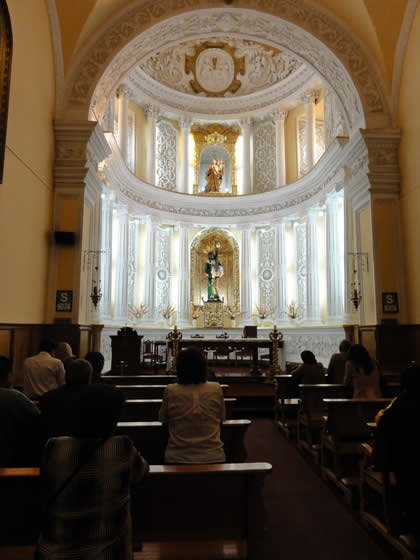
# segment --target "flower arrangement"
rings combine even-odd
[[[164,306],[162,306],[161,311],[163,318],[167,320],[170,319],[173,314],[176,310],[176,307],[172,305],[168,304]]]
[[[193,320],[197,320],[203,313],[202,307],[198,305],[192,304],[192,318]]]
[[[291,300],[290,304],[288,305],[287,312],[288,317],[291,319],[301,318],[303,314],[303,306],[299,304],[300,305],[296,305],[295,301]]]
[[[269,317],[273,312],[273,310],[268,306],[264,306],[264,304],[262,304],[258,305],[260,306],[256,305],[256,308],[259,319],[265,319]]]
[[[240,311],[237,306],[231,305],[226,305],[224,310],[226,314],[228,314],[231,320],[234,321],[237,317],[241,318],[244,314],[244,312]]]
[[[146,305],[142,302],[141,302],[138,308],[134,304],[129,304],[128,309],[129,313],[135,317],[135,318],[140,319],[149,312],[149,310]]]

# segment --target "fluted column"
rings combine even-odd
[[[188,182],[189,176],[188,169],[189,157],[189,136],[191,124],[191,119],[183,118],[180,120],[181,136],[181,160],[179,178],[179,184],[178,188],[180,192],[189,193],[190,191]]]
[[[305,133],[306,155],[306,162],[307,164],[305,172],[309,172],[314,167],[315,159],[315,141],[316,137],[315,120],[315,103],[319,95],[318,90],[310,90],[301,98],[305,106],[305,116],[306,122]]]
[[[241,239],[240,262],[240,269],[241,273],[240,278],[240,300],[241,310],[244,314],[242,317],[242,324],[249,324],[252,319],[252,301],[251,278],[251,242],[250,240],[251,226],[245,225],[241,227]]]
[[[157,109],[149,105],[143,109],[147,119],[147,141],[146,164],[146,181],[151,184],[156,184],[156,176],[155,178],[156,170],[156,126],[159,113]]]
[[[286,163],[285,140],[285,121],[287,117],[288,113],[287,111],[276,111],[273,116],[275,121],[276,141],[276,186],[284,186],[286,183]]]
[[[277,301],[276,310],[276,320],[277,324],[284,322],[287,316],[283,312],[287,311],[288,302],[287,295],[287,281],[286,258],[285,236],[286,228],[286,223],[283,220],[275,225],[276,231],[276,297]]]
[[[119,99],[118,104],[118,142],[122,157],[125,162],[127,162],[128,146],[128,113],[129,91],[126,86],[123,85],[119,87],[118,92]]]
[[[326,206],[327,204],[326,219],[326,249],[327,271],[327,298],[328,320],[329,324],[341,324],[343,320],[343,258],[340,247],[340,233],[339,214],[338,214],[341,195],[334,194],[327,197]]]
[[[307,221],[307,278],[306,319],[308,323],[319,323],[320,319],[319,286],[318,254],[317,239],[317,228],[316,224],[318,211],[314,210],[310,210],[308,214]]]
[[[138,241],[139,235],[139,219],[132,219],[129,221],[128,232],[128,296],[127,300],[129,304],[136,306],[138,305],[138,277],[137,279],[139,245]]]
[[[243,179],[242,194],[247,194],[251,192],[252,185],[251,176],[251,141],[252,123],[251,118],[240,122],[243,138]]]
[[[146,224],[146,236],[145,253],[147,261],[145,268],[145,280],[144,287],[145,291],[144,298],[144,302],[150,312],[146,315],[146,321],[152,323],[157,319],[156,304],[156,237],[157,227],[158,225],[151,216],[148,216]]]
[[[178,326],[187,326],[189,322],[190,290],[190,261],[189,238],[189,228],[187,224],[179,224],[179,258],[178,281],[178,295],[177,318]]]
[[[353,307],[350,300],[351,296],[351,286],[350,286],[352,275],[352,269],[351,262],[349,258],[349,252],[354,251],[350,241],[353,235],[353,229],[352,208],[350,199],[349,188],[345,188],[344,193],[344,271],[344,324],[352,324],[353,320]]]
[[[127,308],[128,278],[128,216],[127,207],[123,206],[117,207],[118,225],[118,237],[115,271],[114,313],[113,314],[114,320],[123,322],[127,320],[128,313]]]
[[[100,249],[102,248],[106,251],[100,256],[101,267],[100,265],[101,282],[102,298],[99,309],[103,319],[111,319],[111,300],[112,278],[112,238],[113,216],[113,203],[109,189],[104,188],[101,197],[102,204],[101,215],[101,232]]]

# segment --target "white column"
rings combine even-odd
[[[111,194],[107,188],[103,188],[103,192],[101,195],[101,237],[99,249],[106,250],[100,257],[100,267],[101,283],[102,297],[99,308],[102,319],[111,319],[111,300],[112,278],[112,238],[113,216],[113,202],[111,199]]]
[[[129,92],[127,87],[122,85],[118,90],[119,99],[118,104],[118,142],[123,160],[127,163],[128,143],[128,112]]]
[[[306,168],[306,172],[308,172],[313,168],[315,161],[315,141],[316,137],[315,118],[315,102],[319,95],[318,90],[310,90],[301,98],[305,106],[305,116],[306,122],[305,133],[306,155],[306,160],[307,164]]]
[[[139,306],[138,281],[138,255],[139,249],[138,245],[139,231],[139,219],[132,219],[129,221],[128,240],[128,290],[127,303],[135,306]]]
[[[282,221],[275,225],[276,231],[276,251],[275,255],[276,259],[276,298],[277,302],[276,309],[276,323],[279,324],[286,321],[287,317],[287,308],[288,304],[287,293],[287,281],[286,258],[285,238],[286,226],[286,222]]]
[[[178,326],[185,326],[189,325],[190,288],[190,259],[189,236],[189,225],[180,223],[179,226],[179,258],[178,281],[178,295],[177,318],[177,322]]]
[[[350,241],[353,237],[353,212],[350,198],[348,185],[346,185],[344,189],[344,317],[343,319],[344,323],[349,325],[354,323],[354,310],[350,300],[351,294],[351,287],[350,285],[352,277],[352,264],[349,258],[349,252],[355,251]]]
[[[149,184],[156,185],[156,180],[155,174],[156,172],[156,126],[159,113],[157,109],[149,105],[143,109],[147,119],[147,141],[146,164],[146,180]]]
[[[144,302],[149,311],[149,312],[145,317],[146,322],[154,323],[157,317],[156,302],[156,240],[157,224],[151,216],[148,216],[146,224],[145,264],[145,280],[144,287],[145,291],[144,298]]]
[[[118,239],[115,269],[115,283],[114,306],[113,318],[118,321],[126,323],[128,315],[127,306],[128,278],[128,215],[127,208],[123,206],[117,207],[118,223]]]
[[[306,310],[306,319],[308,323],[319,323],[320,319],[319,286],[318,254],[317,239],[317,228],[316,223],[318,214],[317,210],[312,209],[308,212],[307,223],[307,287]]]
[[[251,278],[251,244],[250,240],[251,226],[245,225],[241,227],[241,239],[240,262],[240,298],[241,310],[244,314],[242,317],[242,324],[249,324],[252,319],[252,301]]]
[[[286,185],[286,163],[285,140],[285,121],[287,117],[288,113],[287,111],[276,111],[273,116],[275,121],[276,141],[276,186],[282,186]]]
[[[338,211],[340,195],[334,194],[327,197],[326,206],[327,204],[326,223],[326,247],[327,269],[327,296],[328,322],[332,324],[342,324],[343,320],[343,262],[340,247],[340,228]]]
[[[190,191],[188,181],[189,175],[188,171],[189,171],[188,165],[189,161],[189,136],[191,124],[191,119],[183,118],[179,122],[181,130],[181,158],[179,178],[179,184],[178,189],[180,192],[189,193]]]
[[[242,194],[247,194],[251,192],[252,183],[251,178],[251,141],[252,123],[251,118],[240,122],[243,138],[243,179]]]

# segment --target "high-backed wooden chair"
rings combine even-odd
[[[286,436],[289,439],[296,434],[297,424],[297,415],[300,402],[300,399],[296,398],[290,398],[288,391],[289,384],[292,377],[291,375],[277,375],[275,378],[277,385],[277,390],[275,410],[275,418],[279,428]]]

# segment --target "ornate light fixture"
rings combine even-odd
[[[368,271],[368,253],[364,252],[364,253],[349,252],[348,254],[352,259],[352,273],[351,282],[350,299],[356,311],[357,311],[362,299],[360,277],[360,272],[365,266],[365,270]]]
[[[94,260],[94,264],[92,272],[91,289],[90,298],[92,302],[95,309],[96,310],[99,303],[102,297],[102,292],[100,284],[99,265],[99,254],[107,252],[104,250],[84,250],[84,264],[83,269],[85,268],[86,260],[87,256],[87,264],[92,265]]]

